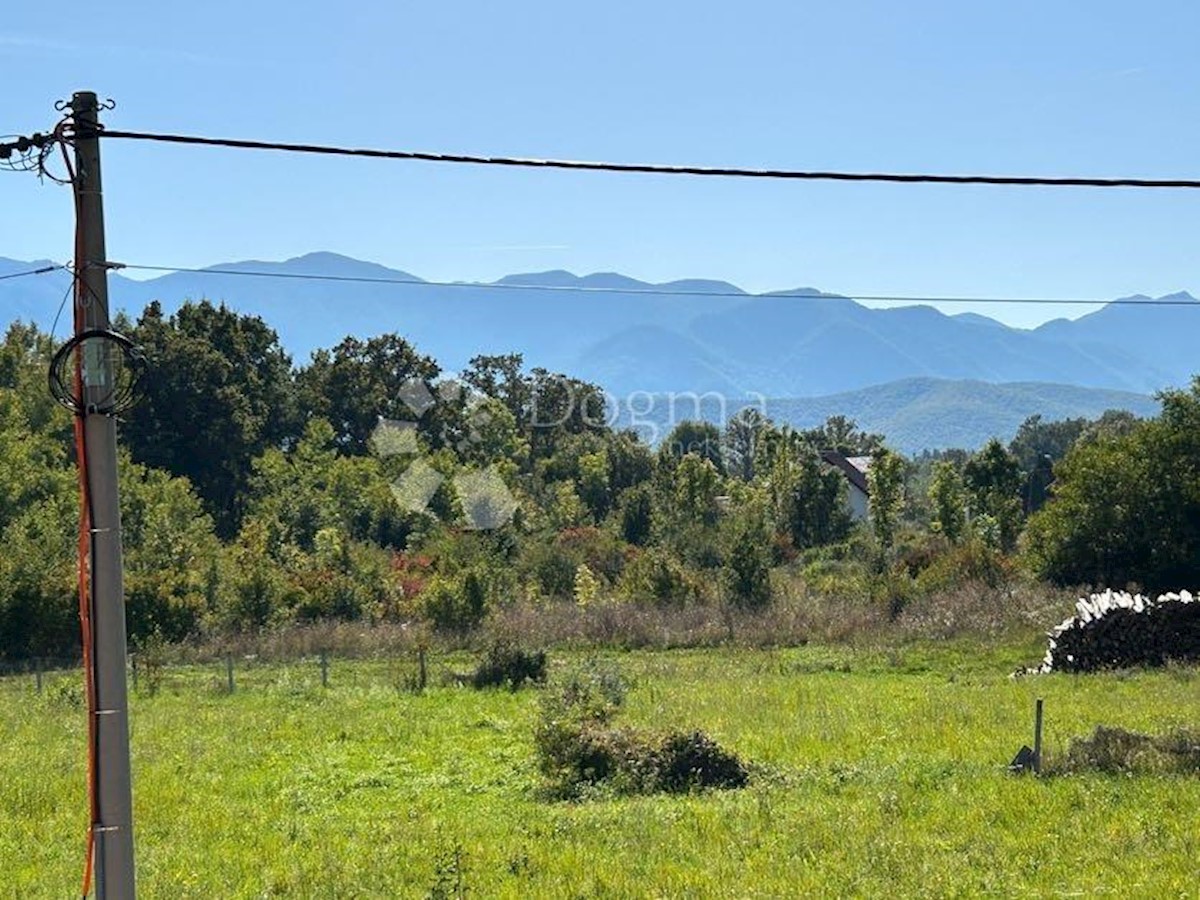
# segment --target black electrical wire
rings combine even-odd
[[[3,275],[0,275],[0,281],[30,276],[50,273],[65,268],[65,266],[55,264],[35,269]]]
[[[413,286],[443,289],[462,289],[507,291],[518,290],[557,293],[614,294],[639,296],[690,297],[723,297],[745,299],[778,299],[814,301],[852,300],[878,302],[984,304],[1179,306],[1200,307],[1200,302],[1189,299],[1153,298],[1139,299],[1127,298],[1110,300],[1077,298],[916,296],[843,293],[801,293],[784,291],[755,294],[738,291],[710,291],[695,289],[673,290],[660,287],[633,288],[507,283],[484,283],[427,281],[415,278],[408,279],[365,276],[346,276],[239,269],[178,267],[127,263],[112,263],[111,268],[170,273],[285,279],[290,280]]]
[[[1068,187],[1200,189],[1200,179],[1174,179],[979,175],[927,174],[774,169],[587,161],[372,149],[322,145],[121,130],[100,129],[95,132],[100,138],[121,139],[237,149],[268,150],[296,153],[493,166],[596,171],[624,173],[825,181]]]

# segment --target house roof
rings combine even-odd
[[[863,456],[847,457],[837,451],[825,450],[820,453],[822,460],[828,464],[839,469],[850,483],[864,494],[869,495],[867,475],[871,462],[871,456]]]

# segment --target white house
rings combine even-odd
[[[835,450],[821,451],[821,459],[827,464],[839,470],[848,482],[848,502],[852,519],[857,522],[866,521],[869,511],[869,489],[867,475],[872,460],[870,456],[859,456],[847,457]]]

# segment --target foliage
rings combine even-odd
[[[1097,726],[1090,737],[1072,739],[1063,758],[1054,760],[1046,773],[1059,775],[1092,772],[1127,775],[1144,774],[1157,776],[1174,774],[1185,775],[1200,775],[1200,733],[1180,727],[1161,735],[1148,735],[1117,727],[1102,726]]]
[[[121,435],[135,461],[188,479],[194,485],[222,538],[232,537],[240,526],[255,457],[294,434],[297,414],[292,385],[291,362],[274,331],[260,319],[205,302],[185,304],[167,319],[158,303],[149,304],[130,335],[148,358],[152,375],[143,381],[143,393],[136,411],[124,424]]]
[[[471,685],[476,688],[498,687],[506,685],[514,692],[528,682],[541,683],[546,679],[547,657],[544,651],[528,651],[509,641],[499,640],[493,642],[471,676]]]
[[[757,473],[755,463],[757,446],[765,431],[773,426],[771,422],[758,408],[747,406],[732,415],[726,425],[722,447],[722,456],[727,462],[730,474],[744,481],[751,481]]]
[[[434,578],[422,593],[423,613],[438,631],[462,633],[477,627],[487,614],[489,603],[489,587],[487,575],[478,568],[472,568],[453,578],[446,577]]]
[[[798,550],[834,543],[847,537],[852,524],[848,505],[846,481],[840,472],[823,464],[813,448],[799,439],[795,432],[781,433],[765,432],[765,440],[773,441],[772,448],[760,464],[766,470],[765,489],[770,499],[776,530],[787,537],[791,546]]]
[[[722,440],[720,430],[713,424],[705,421],[685,420],[678,423],[664,439],[659,450],[659,457],[662,464],[669,467],[689,456],[696,457],[711,464],[716,473],[724,474],[725,468],[722,453]]]
[[[669,513],[674,524],[687,524],[712,525],[716,521],[718,514],[717,498],[720,492],[721,483],[719,470],[711,459],[689,452],[680,459],[671,474],[671,492],[669,498]]]
[[[933,528],[955,544],[963,537],[966,521],[966,498],[965,489],[960,471],[952,462],[940,461],[934,464],[932,478],[928,491],[933,510]]]
[[[904,505],[904,460],[896,454],[885,449],[874,455],[868,474],[869,495],[870,499],[869,514],[872,527],[877,540],[885,548],[890,547],[895,537],[899,517]]]
[[[61,495],[23,510],[9,521],[0,534],[4,549],[0,557],[0,658],[63,655],[76,652],[80,644],[74,544],[70,537],[78,530],[77,502],[69,495]]]
[[[573,594],[576,604],[580,606],[588,606],[594,604],[600,596],[601,583],[589,567],[584,563],[577,567],[574,580]]]
[[[728,602],[735,607],[743,609],[759,609],[768,605],[772,598],[770,575],[771,561],[771,532],[764,509],[750,506],[730,518],[726,527],[724,564],[722,571],[722,582]]]
[[[336,439],[332,427],[322,419],[313,419],[306,426],[303,436],[289,451],[271,448],[254,461],[247,515],[267,525],[274,541],[311,553],[318,531],[332,528],[354,540],[395,548],[403,547],[417,517],[401,509],[377,459],[370,457],[353,457],[339,454],[335,448]]]
[[[1160,395],[1164,410],[1159,418],[1135,424],[1126,433],[1079,442],[1055,468],[1054,499],[1028,522],[1025,544],[1026,555],[1035,573],[1056,583],[1122,587],[1136,583],[1154,592],[1200,583],[1200,381],[1197,377],[1189,390],[1171,391]]]
[[[819,644],[762,650],[739,647],[608,654],[636,684],[613,724],[686,733],[700,729],[758,765],[747,790],[616,798],[600,803],[547,803],[530,734],[539,722],[540,691],[470,691],[435,683],[421,695],[394,690],[387,659],[335,659],[326,691],[313,661],[240,666],[235,694],[213,692],[219,665],[171,666],[157,696],[132,696],[139,889],[148,897],[425,897],[460,845],[467,896],[960,896],[965,894],[1184,897],[1195,894],[1195,811],[1200,805],[1200,778],[1163,773],[1113,776],[1085,769],[1065,778],[1011,779],[1003,767],[1029,730],[1036,696],[1047,701],[1046,762],[1052,768],[1072,735],[1090,735],[1098,725],[1159,736],[1200,724],[1200,673],[1186,667],[1014,680],[1007,675],[1035,646],[1025,639],[999,644],[970,640],[856,646]],[[52,692],[81,683],[77,670],[47,674],[40,698],[29,673],[0,679],[0,866],[7,894],[23,898],[61,897],[77,880],[86,765],[81,708],[54,702]],[[434,669],[466,658],[430,656]],[[1103,838],[1080,837],[1082,819]],[[566,653],[554,662],[568,669],[579,657]]]
[[[644,546],[650,541],[653,532],[654,512],[654,499],[652,489],[647,485],[641,484],[630,488],[621,495],[619,513],[619,528],[622,539],[633,546]]]
[[[1027,515],[1042,507],[1048,498],[1048,489],[1051,482],[1053,464],[1062,458],[1089,426],[1088,420],[1081,418],[1044,422],[1040,415],[1032,415],[1022,422],[1008,448],[1010,454],[1015,458],[1023,473],[1024,483],[1023,493]]]
[[[460,411],[451,404],[459,398],[442,398],[429,409],[424,408],[424,397],[412,392],[416,385],[432,385],[441,371],[434,360],[421,354],[405,339],[392,332],[363,340],[348,336],[330,350],[319,350],[314,353],[311,362],[297,373],[297,386],[302,407],[310,417],[323,419],[332,424],[332,438],[338,448],[359,456],[367,452],[369,439],[381,419],[419,421],[422,433],[437,447],[448,416]]]
[[[660,548],[650,548],[633,556],[625,567],[617,586],[618,593],[631,601],[656,605],[680,607],[698,598],[699,590],[694,580],[674,557]]]
[[[195,634],[219,603],[219,571],[221,548],[213,529],[213,522],[187,480],[122,459],[120,474],[122,529],[124,545],[124,577],[127,629],[130,642],[136,647],[154,635],[158,640],[175,643]]]
[[[818,450],[832,450],[847,456],[873,456],[884,449],[884,435],[862,432],[854,420],[839,414],[828,417],[823,425],[802,433],[805,440]]]
[[[968,460],[965,451],[938,455],[962,469],[962,480],[928,456],[912,467],[843,415],[805,432],[774,424],[753,407],[743,408],[723,430],[704,422],[680,422],[658,449],[611,425],[599,387],[543,369],[525,370],[521,354],[474,357],[462,374],[464,385],[440,381],[439,365],[397,334],[344,339],[296,370],[263,320],[205,302],[185,304],[171,317],[153,303],[130,329],[154,365],[147,400],[122,422],[121,484],[130,641],[250,640],[261,632],[345,623],[404,623],[435,628],[457,642],[498,612],[521,606],[582,634],[647,636],[663,622],[662,641],[729,639],[735,625],[766,634],[776,622],[792,637],[834,618],[820,604],[851,597],[857,604],[838,633],[886,618],[898,628],[934,614],[933,596],[952,597],[979,586],[998,592],[1016,579],[1010,555],[1021,521],[1021,501],[1035,507],[1053,477],[1059,497],[1031,527],[1025,553],[1034,570],[1058,581],[1100,578],[1187,584],[1200,554],[1194,403],[1182,392],[1166,395],[1162,420],[1139,424],[1114,414],[1087,426],[1028,419],[1008,453],[996,441]],[[43,368],[55,342],[31,326],[14,325],[0,345],[0,536],[9,552],[0,562],[0,657],[74,652],[78,644],[73,542],[78,502],[68,415],[45,396]],[[872,530],[852,526],[844,475],[820,459],[821,449],[875,454]],[[431,497],[404,494],[404,474],[420,464],[437,483]],[[1095,463],[1105,494],[1071,474]],[[1075,447],[1054,470],[1048,464],[1077,433]],[[964,494],[974,517],[969,527],[960,520]],[[1078,521],[1053,516],[1054,507],[1072,511]]]
[[[1018,460],[994,437],[976,454],[967,461],[962,470],[963,482],[967,491],[973,516],[991,526],[980,531],[981,536],[1006,553],[1015,548],[1021,522],[1021,505],[1020,494],[1022,478]]]
[[[619,793],[683,792],[704,788],[738,788],[747,785],[748,773],[742,762],[701,731],[656,731],[612,726],[612,721],[624,699],[624,686],[618,673],[594,667],[570,671],[561,683],[554,684],[543,694],[540,717],[533,736],[540,769],[553,796],[573,799],[596,787],[607,787]]]

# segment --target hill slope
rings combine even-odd
[[[778,397],[816,397],[909,378],[1069,384],[1143,394],[1186,383],[1197,367],[1190,343],[1200,324],[1200,303],[1185,294],[1173,295],[1181,306],[1112,305],[1077,320],[1056,320],[1034,330],[1014,329],[979,314],[948,316],[927,305],[878,310],[810,288],[765,295],[748,295],[728,283],[693,279],[653,285],[611,272],[580,277],[564,271],[511,275],[491,284],[431,285],[412,274],[330,253],[315,253],[282,262],[248,261],[217,266],[219,272],[178,272],[139,282],[114,273],[109,280],[113,305],[136,315],[151,299],[161,300],[169,313],[186,299],[210,298],[258,315],[275,327],[297,363],[304,363],[314,348],[331,345],[343,336],[399,332],[455,372],[477,353],[523,352],[527,362],[596,381],[621,397],[633,392],[718,391],[735,398],[749,392]],[[11,318],[31,318],[48,328],[70,279],[65,272],[0,282],[0,308]],[[0,259],[0,275],[34,265]]]

